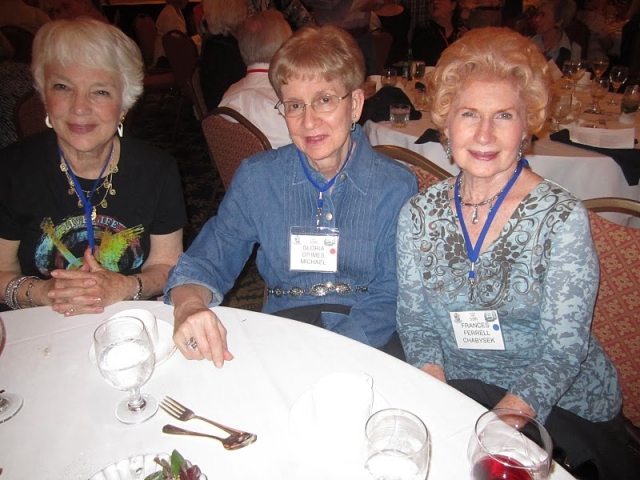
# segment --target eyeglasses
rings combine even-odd
[[[343,99],[349,96],[352,93],[350,92],[341,97],[334,95],[322,95],[317,97],[310,103],[306,104],[299,101],[279,101],[274,108],[278,110],[280,114],[287,118],[291,118],[298,117],[304,114],[308,105],[312,107],[315,112],[320,113],[327,113],[335,110]]]

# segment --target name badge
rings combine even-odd
[[[476,311],[451,312],[450,316],[458,348],[463,349],[494,350],[505,350],[504,341],[501,331],[501,327],[497,312],[494,310]]]
[[[290,234],[290,271],[297,271],[320,272],[337,272],[338,268],[338,252],[339,234],[338,229],[322,227],[308,229],[301,227],[292,227]]]

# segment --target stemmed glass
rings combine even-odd
[[[12,393],[5,393],[3,390],[0,394],[0,424],[10,419],[19,412],[23,405],[23,399],[20,395]],[[4,343],[6,336],[5,328],[3,323],[0,319],[0,351],[3,350]]]
[[[574,61],[575,68],[572,70],[571,74],[573,82],[577,84],[585,73],[589,66],[589,61],[581,59]]]
[[[556,133],[559,129],[559,124],[562,119],[568,115],[571,110],[572,100],[572,93],[566,94],[554,94],[552,100],[553,128]]]
[[[140,387],[146,383],[154,370],[155,358],[153,345],[142,321],[134,317],[116,317],[106,321],[97,328],[94,334],[94,344],[98,368],[108,384],[117,389],[131,392],[130,397],[120,402],[116,408],[116,418],[123,423],[130,424],[140,423],[148,419],[158,411],[158,403],[156,398],[150,395],[140,393]]]
[[[600,78],[606,71],[609,66],[609,62],[608,58],[604,57],[600,57],[592,61],[592,67],[594,74],[595,78]]]
[[[609,79],[602,77],[594,79],[590,87],[590,94],[593,100],[591,107],[584,112],[586,113],[600,114],[603,112],[599,105],[599,100],[605,97],[609,89]]]
[[[421,81],[425,75],[426,69],[425,71],[426,66],[424,61],[419,60],[411,62],[410,71],[412,78],[417,81]]]
[[[577,63],[573,60],[566,60],[563,64],[562,73],[564,78],[573,85],[575,84],[574,77],[577,73]]]
[[[549,478],[552,460],[552,441],[544,426],[531,417],[519,411],[508,409],[495,409],[484,414],[477,421],[468,446],[468,457],[471,467],[471,479],[476,480],[497,479],[520,480],[545,480]]]
[[[628,67],[624,66],[614,66],[611,70],[609,77],[611,84],[613,87],[613,94],[617,93],[622,84],[627,80],[629,73]],[[608,105],[618,105],[613,96],[612,99],[606,103]]]

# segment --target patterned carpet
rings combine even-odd
[[[185,98],[178,118],[180,97],[172,94],[147,94],[131,114],[135,116],[131,119],[130,131],[125,131],[125,135],[131,135],[144,140],[170,153],[177,159],[184,191],[188,217],[188,223],[184,231],[185,249],[189,246],[208,218],[215,214],[224,194],[224,188],[217,172],[212,165],[204,137],[192,110],[191,104]],[[264,287],[264,283],[258,273],[252,256],[247,263],[235,286],[225,297],[223,305],[257,311],[261,310]]]

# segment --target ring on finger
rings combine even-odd
[[[193,337],[190,337],[188,341],[186,342],[185,347],[193,351],[195,351],[197,348],[197,344]]]
[[[68,310],[64,313],[67,315],[70,315],[74,313],[74,309],[72,308]]]

